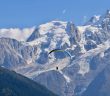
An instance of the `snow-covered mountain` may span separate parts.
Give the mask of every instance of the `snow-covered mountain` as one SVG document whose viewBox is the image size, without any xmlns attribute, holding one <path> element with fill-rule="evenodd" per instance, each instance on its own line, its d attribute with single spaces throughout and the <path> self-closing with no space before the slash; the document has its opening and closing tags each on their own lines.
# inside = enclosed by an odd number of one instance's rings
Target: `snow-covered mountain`
<svg viewBox="0 0 110 96">
<path fill-rule="evenodd" d="M 51 21 L 51 22 L 44 24 L 41 25 L 37 28 L 36 29 L 32 34 L 27 40 L 28 44 L 31 46 L 39 46 L 38 48 L 39 52 L 36 54 L 38 54 L 38 58 L 36 58 L 36 63 L 43 64 L 47 63 L 54 61 L 55 57 L 56 59 L 60 58 L 60 59 L 65 57 L 65 55 L 60 53 L 59 54 L 55 54 L 55 56 L 52 54 L 50 59 L 48 59 L 48 52 L 49 54 L 50 50 L 52 50 L 56 48 L 65 49 L 69 51 L 70 51 L 74 50 L 77 46 L 78 45 L 77 43 L 80 38 L 80 34 L 78 34 L 78 32 L 75 27 L 73 23 L 69 22 L 57 21 Z M 74 54 L 74 51 L 71 53 Z M 77 52 L 78 54 L 78 51 Z"/>
<path fill-rule="evenodd" d="M 41 25 L 36 28 L 30 36 L 25 42 L 20 42 L 14 39 L 4 38 L 0 38 L 0 65 L 3 67 L 10 68 L 8 69 L 14 70 L 19 73 L 26 76 L 39 83 L 46 86 L 49 89 L 55 93 L 61 96 L 81 96 L 85 90 L 87 90 L 88 87 L 103 70 L 106 70 L 106 65 L 107 67 L 110 62 L 110 57 L 109 53 L 110 49 L 110 12 L 108 9 L 107 11 L 104 15 L 100 16 L 94 16 L 87 22 L 82 26 L 75 26 L 74 23 L 70 22 L 55 20 Z M 68 56 L 63 52 L 57 52 L 50 54 L 48 54 L 50 51 L 57 48 L 65 50 L 71 54 L 72 58 Z M 58 67 L 58 70 L 55 68 Z"/>
<path fill-rule="evenodd" d="M 0 56 L 0 65 L 7 68 L 11 69 L 23 66 L 32 64 L 33 61 L 32 60 L 33 57 L 36 53 L 37 48 L 36 46 L 32 47 L 33 46 L 28 46 L 26 43 L 17 41 L 18 40 L 7 38 L 0 38 L 0 51 L 1 49 Z"/>
</svg>

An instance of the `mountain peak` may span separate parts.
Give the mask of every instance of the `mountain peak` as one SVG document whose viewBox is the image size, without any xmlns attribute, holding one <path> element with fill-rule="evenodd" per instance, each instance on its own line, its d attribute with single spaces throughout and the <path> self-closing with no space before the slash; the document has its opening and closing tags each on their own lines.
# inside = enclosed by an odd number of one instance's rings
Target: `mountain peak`
<svg viewBox="0 0 110 96">
<path fill-rule="evenodd" d="M 110 15 L 110 10 L 107 10 L 106 13 L 108 15 Z"/>
<path fill-rule="evenodd" d="M 94 15 L 94 16 L 90 18 L 90 20 L 84 25 L 92 25 L 98 22 L 99 21 L 101 16 L 99 15 Z"/>
<path fill-rule="evenodd" d="M 100 15 L 94 15 L 90 20 L 90 22 L 95 23 L 100 19 Z"/>
<path fill-rule="evenodd" d="M 88 25 L 99 26 L 104 26 L 102 25 L 106 23 L 107 24 L 108 24 L 110 20 L 110 10 L 107 10 L 105 14 L 103 15 L 95 15 L 92 17 L 91 17 L 89 21 L 84 24 L 84 25 Z"/>
<path fill-rule="evenodd" d="M 110 10 L 105 11 L 107 12 L 101 17 L 104 19 L 105 19 L 108 18 L 106 19 L 110 18 Z"/>
<path fill-rule="evenodd" d="M 46 36 L 48 33 L 48 35 L 52 35 L 60 33 L 64 33 L 67 25 L 67 22 L 66 21 L 54 20 L 43 24 L 42 24 L 36 28 L 32 34 L 28 39 L 27 41 L 29 42 L 30 41 L 37 39 L 39 37 Z"/>
</svg>

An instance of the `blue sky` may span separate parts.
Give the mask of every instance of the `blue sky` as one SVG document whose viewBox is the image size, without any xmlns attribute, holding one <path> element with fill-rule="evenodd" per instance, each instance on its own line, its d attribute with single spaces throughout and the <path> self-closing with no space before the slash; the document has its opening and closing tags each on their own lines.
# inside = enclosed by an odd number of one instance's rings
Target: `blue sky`
<svg viewBox="0 0 110 96">
<path fill-rule="evenodd" d="M 20 28 L 36 26 L 43 23 L 56 19 L 67 21 L 73 21 L 76 25 L 80 25 L 82 24 L 88 19 L 92 16 L 96 14 L 96 15 L 103 14 L 105 13 L 107 9 L 110 9 L 110 0 L 0 0 L 0 28 L 21 27 Z"/>
</svg>

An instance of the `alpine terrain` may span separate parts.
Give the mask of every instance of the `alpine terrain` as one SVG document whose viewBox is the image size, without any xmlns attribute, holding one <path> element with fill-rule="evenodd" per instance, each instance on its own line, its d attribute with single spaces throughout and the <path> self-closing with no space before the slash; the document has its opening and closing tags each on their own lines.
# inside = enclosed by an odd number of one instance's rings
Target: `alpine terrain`
<svg viewBox="0 0 110 96">
<path fill-rule="evenodd" d="M 104 14 L 99 16 L 94 15 L 90 20 L 83 25 L 81 26 L 75 26 L 74 22 L 69 22 L 57 20 L 54 20 L 50 22 L 48 22 L 37 27 L 35 29 L 29 37 L 28 37 L 26 41 L 19 41 L 15 39 L 11 38 L 1 37 L 0 40 L 0 66 L 16 72 L 29 78 L 38 83 L 43 85 L 54 93 L 60 96 L 110 96 L 110 91 L 109 93 L 110 86 L 109 82 L 110 78 L 109 79 L 110 69 L 110 15 L 110 10 L 106 10 L 108 11 Z M 70 56 L 68 55 L 64 52 L 58 51 L 60 52 L 53 52 L 49 54 L 50 51 L 55 49 L 59 49 L 64 50 L 70 54 Z"/>
</svg>

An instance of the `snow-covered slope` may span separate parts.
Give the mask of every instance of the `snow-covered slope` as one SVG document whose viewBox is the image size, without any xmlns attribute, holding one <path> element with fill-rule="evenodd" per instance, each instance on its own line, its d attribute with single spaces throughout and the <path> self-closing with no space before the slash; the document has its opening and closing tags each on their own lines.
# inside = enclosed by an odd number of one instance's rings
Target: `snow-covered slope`
<svg viewBox="0 0 110 96">
<path fill-rule="evenodd" d="M 38 55 L 36 62 L 36 63 L 43 64 L 54 61 L 55 57 L 57 59 L 61 59 L 65 57 L 65 55 L 61 53 L 57 54 L 51 54 L 51 58 L 49 60 L 48 57 L 48 53 L 52 50 L 58 48 L 62 49 L 66 49 L 66 50 L 70 51 L 76 48 L 78 45 L 77 43 L 80 37 L 77 31 L 76 32 L 76 28 L 73 23 L 69 22 L 57 21 L 51 21 L 51 22 L 44 24 L 41 25 L 37 28 L 36 29 L 28 39 L 28 41 L 27 39 L 29 45 L 32 46 L 38 46 L 38 50 L 39 50 L 37 54 Z M 77 53 L 80 52 L 76 50 L 75 52 Z M 72 55 L 74 52 L 73 50 L 73 52 Z"/>
<path fill-rule="evenodd" d="M 110 60 L 109 52 L 110 46 L 109 40 L 103 44 L 100 45 L 96 48 L 92 50 L 87 51 L 85 54 L 83 54 L 72 61 L 70 65 L 70 60 L 69 62 L 68 58 L 67 58 L 57 61 L 52 64 L 50 64 L 43 66 L 33 66 L 30 71 L 26 72 L 24 72 L 25 68 L 23 68 L 24 75 L 30 78 L 35 81 L 39 82 L 39 83 L 44 85 L 52 91 L 61 96 L 72 96 L 74 94 L 82 94 L 87 88 L 87 87 L 94 79 L 100 72 L 102 72 L 105 67 L 109 64 Z M 17 71 L 23 73 L 20 70 L 22 69 L 18 69 Z M 58 67 L 58 70 L 55 68 Z M 28 66 L 26 69 L 29 68 Z M 57 89 L 59 90 L 54 90 Z"/>
<path fill-rule="evenodd" d="M 8 68 L 12 69 L 15 68 L 27 65 L 33 64 L 33 57 L 35 56 L 37 49 L 36 45 L 35 47 L 28 46 L 26 43 L 17 41 L 18 40 L 7 38 L 0 38 L 0 65 L 5 67 Z"/>
<path fill-rule="evenodd" d="M 11 69 L 32 79 L 35 81 L 40 83 L 44 85 L 49 89 L 57 94 L 61 96 L 73 96 L 71 95 L 79 96 L 86 90 L 89 85 L 100 72 L 109 64 L 110 60 L 109 50 L 110 48 L 110 11 L 107 11 L 105 15 L 99 16 L 95 16 L 90 19 L 87 23 L 82 26 L 75 26 L 72 22 L 68 22 L 56 20 L 43 24 L 37 27 L 30 36 L 27 40 L 26 42 L 20 42 L 14 39 L 5 38 L 1 38 L 0 41 L 0 51 L 1 49 L 0 58 L 0 65 L 4 67 L 11 68 Z M 59 48 L 65 50 L 70 53 L 73 58 L 72 59 L 63 52 L 54 52 L 49 55 L 48 53 L 52 50 L 57 48 Z"/>
</svg>

